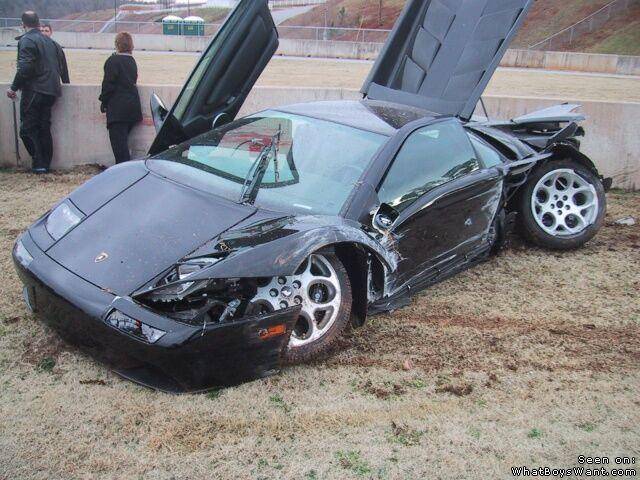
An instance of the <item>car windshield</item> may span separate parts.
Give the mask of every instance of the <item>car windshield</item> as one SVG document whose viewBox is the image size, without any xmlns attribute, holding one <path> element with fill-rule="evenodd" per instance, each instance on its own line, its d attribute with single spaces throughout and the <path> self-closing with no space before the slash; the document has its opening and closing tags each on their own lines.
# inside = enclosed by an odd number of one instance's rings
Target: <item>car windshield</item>
<svg viewBox="0 0 640 480">
<path fill-rule="evenodd" d="M 252 200 L 256 206 L 279 211 L 334 215 L 339 213 L 353 188 L 376 152 L 388 138 L 382 135 L 314 118 L 274 111 L 267 111 L 231 123 L 202 135 L 151 158 L 148 163 L 150 169 L 175 181 L 208 191 L 237 202 L 249 197 L 246 191 L 252 180 L 255 191 Z"/>
</svg>

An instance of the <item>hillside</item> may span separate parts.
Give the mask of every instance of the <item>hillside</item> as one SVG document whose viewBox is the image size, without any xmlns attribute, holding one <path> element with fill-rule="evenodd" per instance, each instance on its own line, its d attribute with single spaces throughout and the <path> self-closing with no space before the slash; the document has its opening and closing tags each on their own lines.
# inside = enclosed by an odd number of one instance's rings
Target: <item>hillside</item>
<svg viewBox="0 0 640 480">
<path fill-rule="evenodd" d="M 326 6 L 319 6 L 312 10 L 284 22 L 285 26 L 301 25 L 355 28 L 388 29 L 392 27 L 406 0 L 382 0 L 382 9 L 379 0 L 329 0 Z M 612 0 L 537 0 L 512 45 L 517 48 L 526 48 L 583 19 L 608 4 Z M 595 40 L 577 44 L 570 49 L 586 49 L 606 53 L 626 53 L 640 50 L 640 43 L 638 39 L 638 24 L 629 24 L 628 14 L 619 15 L 609 22 L 593 36 Z M 330 32 L 330 38 L 344 40 L 355 40 L 355 33 L 346 33 L 336 30 Z M 381 35 L 367 34 L 366 41 L 379 41 Z M 300 32 L 296 30 L 295 35 L 300 36 Z"/>
<path fill-rule="evenodd" d="M 18 18 L 24 10 L 31 9 L 37 11 L 41 18 L 60 18 L 66 15 L 81 12 L 89 12 L 102 9 L 113 8 L 114 3 L 113 0 L 0 0 L 0 17 Z"/>
<path fill-rule="evenodd" d="M 343 30 L 341 28 L 384 30 L 391 29 L 406 0 L 328 0 L 327 4 L 318 6 L 279 25 L 281 36 L 285 38 L 323 38 L 333 40 L 383 42 L 387 33 L 371 31 L 362 32 Z M 607 5 L 612 0 L 536 0 L 518 35 L 512 44 L 514 48 L 526 48 L 574 24 Z M 613 17 L 594 32 L 583 36 L 570 45 L 558 43 L 552 45 L 553 50 L 640 55 L 640 3 Z M 102 26 L 113 17 L 112 0 L 29 0 L 29 5 L 42 6 L 41 17 L 55 17 L 67 20 L 84 20 L 88 23 L 74 24 L 58 20 L 53 25 L 55 30 L 88 31 L 99 31 Z M 136 33 L 162 33 L 161 20 L 167 13 L 149 11 L 134 13 L 121 13 L 118 22 L 118 31 L 126 30 Z M 192 8 L 192 14 L 203 17 L 207 23 L 219 23 L 229 11 L 222 8 Z M 0 0 L 0 17 L 15 15 L 27 4 L 26 0 Z M 331 28 L 326 31 L 292 28 L 296 26 L 326 26 Z M 59 12 L 63 5 L 73 13 L 58 16 L 53 12 Z M 205 34 L 210 35 L 214 33 L 214 28 L 207 27 Z M 90 7 L 102 4 L 103 10 Z M 182 16 L 188 15 L 186 10 L 177 13 Z M 139 25 L 138 22 L 151 22 L 147 25 Z"/>
<path fill-rule="evenodd" d="M 571 45 L 566 45 L 560 48 L 566 50 L 595 53 L 608 53 L 613 52 L 626 55 L 640 55 L 640 4 L 632 6 L 624 15 L 618 15 L 613 17 L 600 28 L 596 31 L 587 36 L 582 37 Z"/>
<path fill-rule="evenodd" d="M 629 25 L 621 29 L 614 34 L 589 46 L 581 47 L 579 45 L 572 47 L 576 51 L 580 51 L 594 53 L 606 53 L 615 52 L 622 55 L 629 55 L 640 56 L 640 21 L 636 20 Z"/>
<path fill-rule="evenodd" d="M 327 4 L 319 6 L 303 14 L 290 19 L 278 27 L 286 33 L 283 26 L 321 26 L 345 28 L 390 29 L 403 8 L 405 0 L 383 0 L 381 9 L 379 0 L 328 0 Z M 356 40 L 356 33 L 335 30 L 330 32 L 330 38 L 338 40 Z M 368 32 L 365 41 L 383 41 L 386 36 Z M 302 31 L 295 31 L 296 36 L 301 36 Z M 315 32 L 308 32 L 308 35 L 315 34 Z"/>
<path fill-rule="evenodd" d="M 165 12 L 161 12 L 147 11 L 149 12 L 129 13 L 123 12 L 118 20 L 118 31 L 126 30 L 135 33 L 158 34 L 162 32 L 161 20 L 168 14 Z M 97 31 L 104 25 L 102 22 L 109 21 L 113 18 L 113 10 L 98 11 L 83 13 L 78 13 L 66 16 L 62 19 L 54 22 L 54 28 L 58 30 L 73 31 Z M 223 20 L 229 9 L 219 8 L 201 8 L 199 9 L 192 9 L 192 15 L 197 15 L 203 18 L 206 23 L 217 23 Z M 88 23 L 76 23 L 66 22 L 63 20 L 82 20 Z M 154 24 L 144 25 L 139 25 L 139 22 L 151 22 Z M 187 16 L 187 11 L 176 13 L 183 16 Z M 207 35 L 214 32 L 207 31 Z M 90 22 L 100 22 L 93 24 Z"/>
<path fill-rule="evenodd" d="M 513 44 L 517 48 L 525 48 L 543 40 L 592 14 L 611 2 L 611 0 L 536 0 Z"/>
</svg>

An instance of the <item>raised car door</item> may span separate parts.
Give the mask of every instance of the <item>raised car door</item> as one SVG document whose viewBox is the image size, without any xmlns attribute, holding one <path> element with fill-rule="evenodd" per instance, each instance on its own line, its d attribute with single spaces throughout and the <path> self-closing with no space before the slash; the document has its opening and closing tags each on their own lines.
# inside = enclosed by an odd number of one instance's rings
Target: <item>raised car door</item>
<svg viewBox="0 0 640 480">
<path fill-rule="evenodd" d="M 420 107 L 433 112 L 470 119 L 478 101 L 523 21 L 534 0 L 408 0 L 361 91 L 370 99 L 388 101 Z"/>
<path fill-rule="evenodd" d="M 401 147 L 378 188 L 378 196 L 384 207 L 391 207 L 396 217 L 391 228 L 402 260 L 399 264 L 397 281 L 402 284 L 412 281 L 428 273 L 443 270 L 487 244 L 491 227 L 501 199 L 503 174 L 499 169 L 485 166 L 480 160 L 460 122 L 456 119 L 449 119 L 420 128 L 411 134 Z"/>
<path fill-rule="evenodd" d="M 152 101 L 155 124 L 160 127 L 149 153 L 156 154 L 175 144 L 185 141 L 211 129 L 214 123 L 218 126 L 233 120 L 242 106 L 251 89 L 278 48 L 278 33 L 269 9 L 267 0 L 240 0 L 212 40 L 189 77 L 171 110 L 159 120 L 162 108 Z"/>
</svg>

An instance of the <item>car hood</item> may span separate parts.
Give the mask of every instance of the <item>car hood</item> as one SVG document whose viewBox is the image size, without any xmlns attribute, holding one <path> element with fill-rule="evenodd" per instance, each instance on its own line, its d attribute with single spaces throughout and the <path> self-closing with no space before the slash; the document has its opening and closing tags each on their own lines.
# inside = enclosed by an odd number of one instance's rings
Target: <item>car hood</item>
<svg viewBox="0 0 640 480">
<path fill-rule="evenodd" d="M 182 185 L 177 184 L 152 173 L 148 173 L 95 211 L 47 251 L 48 255 L 61 265 L 88 281 L 101 288 L 122 296 L 128 295 L 160 274 L 197 248 L 255 213 L 255 207 L 237 204 L 213 195 Z"/>
</svg>

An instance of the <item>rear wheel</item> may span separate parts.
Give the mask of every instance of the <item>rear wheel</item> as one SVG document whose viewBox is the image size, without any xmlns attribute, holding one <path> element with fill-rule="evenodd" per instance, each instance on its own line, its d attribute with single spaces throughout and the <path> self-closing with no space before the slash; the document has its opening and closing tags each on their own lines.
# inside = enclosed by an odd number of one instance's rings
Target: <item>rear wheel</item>
<svg viewBox="0 0 640 480">
<path fill-rule="evenodd" d="M 271 311 L 294 305 L 302 305 L 301 311 L 285 354 L 286 363 L 298 363 L 305 362 L 325 354 L 348 327 L 351 313 L 352 297 L 351 287 L 347 273 L 342 263 L 334 254 L 313 254 L 305 261 L 294 275 L 270 278 L 260 286 L 252 303 L 265 311 Z"/>
<path fill-rule="evenodd" d="M 538 245 L 549 248 L 564 250 L 578 248 L 594 237 L 603 224 L 606 211 L 606 198 L 602 183 L 596 175 L 584 166 L 570 160 L 551 162 L 534 172 L 523 192 L 521 203 L 522 230 L 526 239 Z"/>
</svg>

